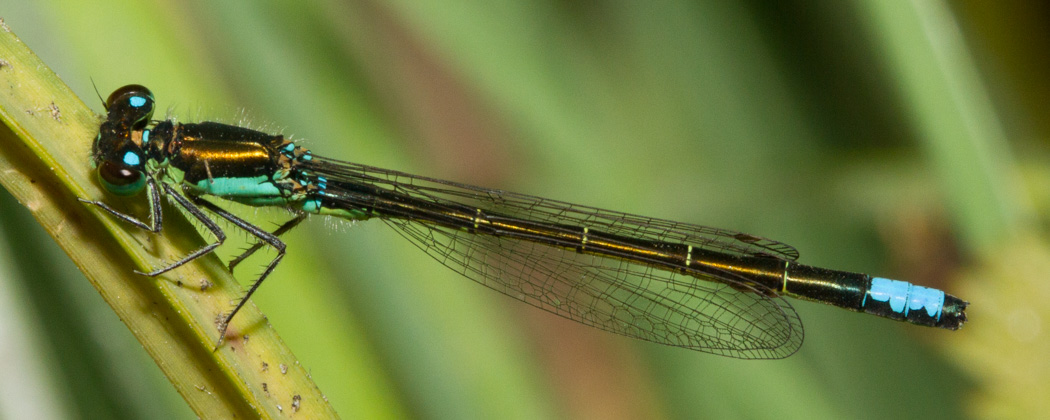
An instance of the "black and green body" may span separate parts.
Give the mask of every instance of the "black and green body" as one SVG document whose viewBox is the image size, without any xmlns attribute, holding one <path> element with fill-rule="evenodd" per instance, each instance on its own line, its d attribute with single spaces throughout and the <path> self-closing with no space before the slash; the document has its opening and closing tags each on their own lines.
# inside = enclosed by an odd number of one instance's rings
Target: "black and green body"
<svg viewBox="0 0 1050 420">
<path fill-rule="evenodd" d="M 133 84 L 115 91 L 107 101 L 108 115 L 95 142 L 93 156 L 102 185 L 114 193 L 127 195 L 149 190 L 153 223 L 147 224 L 98 202 L 90 202 L 129 222 L 154 231 L 160 231 L 159 191 L 172 197 L 217 236 L 218 241 L 150 275 L 158 275 L 213 250 L 225 236 L 202 209 L 209 210 L 260 239 L 259 244 L 232 262 L 231 267 L 264 244 L 278 249 L 278 255 L 226 319 L 227 324 L 284 255 L 284 244 L 277 237 L 313 213 L 352 219 L 380 219 L 444 265 L 484 285 L 553 313 L 610 331 L 655 342 L 739 358 L 780 358 L 792 354 L 802 343 L 803 327 L 785 295 L 927 326 L 957 330 L 965 320 L 966 302 L 942 292 L 898 281 L 797 264 L 798 251 L 786 244 L 738 232 L 593 208 L 526 195 L 472 186 L 319 157 L 281 136 L 218 123 L 181 124 L 170 121 L 150 122 L 154 100 L 147 88 Z M 205 199 L 211 196 L 255 206 L 282 206 L 297 216 L 272 234 L 250 224 Z"/>
</svg>

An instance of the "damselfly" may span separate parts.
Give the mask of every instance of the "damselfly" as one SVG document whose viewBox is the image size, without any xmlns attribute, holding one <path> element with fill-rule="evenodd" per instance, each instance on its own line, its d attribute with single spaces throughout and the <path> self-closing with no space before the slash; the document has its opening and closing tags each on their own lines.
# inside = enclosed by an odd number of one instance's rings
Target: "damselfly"
<svg viewBox="0 0 1050 420">
<path fill-rule="evenodd" d="M 798 315 L 784 296 L 811 300 L 911 323 L 954 330 L 964 324 L 967 303 L 945 292 L 888 279 L 797 264 L 798 251 L 784 243 L 733 231 L 635 215 L 425 177 L 321 157 L 281 136 L 214 122 L 190 124 L 151 120 L 155 104 L 151 91 L 140 85 L 127 85 L 112 93 L 105 104 L 108 114 L 93 145 L 92 160 L 102 186 L 112 194 L 128 196 L 146 190 L 150 211 L 148 223 L 98 201 L 84 200 L 129 223 L 155 233 L 162 229 L 161 195 L 166 196 L 203 224 L 217 240 L 170 264 L 142 275 L 158 276 L 212 251 L 226 239 L 223 231 L 207 212 L 217 215 L 258 239 L 258 243 L 230 262 L 230 268 L 265 245 L 278 252 L 220 325 L 220 343 L 231 320 L 283 258 L 286 246 L 278 237 L 313 213 L 355 220 L 379 219 L 443 265 L 483 285 L 537 307 L 581 323 L 634 338 L 731 357 L 750 359 L 781 358 L 794 354 L 803 341 L 803 327 Z M 271 233 L 209 202 L 209 195 L 253 206 L 282 206 L 296 216 Z"/>
</svg>

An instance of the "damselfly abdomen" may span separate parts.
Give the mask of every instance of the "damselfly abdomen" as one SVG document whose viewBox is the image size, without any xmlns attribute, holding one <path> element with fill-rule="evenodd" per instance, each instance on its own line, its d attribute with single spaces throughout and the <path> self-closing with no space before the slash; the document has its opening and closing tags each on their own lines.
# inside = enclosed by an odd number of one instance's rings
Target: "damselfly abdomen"
<svg viewBox="0 0 1050 420">
<path fill-rule="evenodd" d="M 956 330 L 966 321 L 966 302 L 946 293 L 900 281 L 797 264 L 798 253 L 793 247 L 776 241 L 732 231 L 612 211 L 419 176 L 317 156 L 284 137 L 215 122 L 188 124 L 151 120 L 155 99 L 147 88 L 133 84 L 116 90 L 106 101 L 107 116 L 94 143 L 92 160 L 103 188 L 117 195 L 134 195 L 146 189 L 151 210 L 149 224 L 98 201 L 86 201 L 133 225 L 159 233 L 162 227 L 161 194 L 168 196 L 216 236 L 217 241 L 146 275 L 157 276 L 214 250 L 226 236 L 205 210 L 217 215 L 259 239 L 258 244 L 231 262 L 231 267 L 264 245 L 273 247 L 278 253 L 222 322 L 220 340 L 225 336 L 226 326 L 283 257 L 286 245 L 277 237 L 314 213 L 356 220 L 378 219 L 444 265 L 481 284 L 542 309 L 588 325 L 643 340 L 732 357 L 752 359 L 781 358 L 793 354 L 803 342 L 802 322 L 784 296 L 810 300 L 921 325 Z M 211 196 L 255 206 L 282 206 L 297 215 L 272 233 L 246 222 L 206 199 Z"/>
</svg>

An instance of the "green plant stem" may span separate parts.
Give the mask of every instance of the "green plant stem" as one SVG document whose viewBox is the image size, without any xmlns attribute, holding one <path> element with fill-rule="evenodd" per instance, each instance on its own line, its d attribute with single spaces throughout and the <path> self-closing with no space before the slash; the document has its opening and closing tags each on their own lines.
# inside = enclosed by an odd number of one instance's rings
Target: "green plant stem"
<svg viewBox="0 0 1050 420">
<path fill-rule="evenodd" d="M 206 418 L 271 418 L 294 413 L 312 418 L 336 416 L 333 410 L 256 307 L 248 304 L 230 327 L 231 334 L 221 348 L 212 350 L 218 338 L 216 320 L 243 291 L 215 256 L 200 258 L 156 279 L 133 274 L 133 269 L 146 270 L 199 248 L 204 242 L 190 223 L 178 212 L 167 210 L 164 234 L 154 235 L 138 230 L 76 200 L 80 197 L 106 200 L 139 215 L 133 199 L 123 202 L 107 197 L 94 181 L 88 159 L 91 140 L 95 137 L 100 119 L 57 76 L 12 33 L 0 29 L 0 118 L 5 124 L 0 130 L 0 182 L 28 209 L 73 260 L 144 347 L 196 413 Z"/>
</svg>

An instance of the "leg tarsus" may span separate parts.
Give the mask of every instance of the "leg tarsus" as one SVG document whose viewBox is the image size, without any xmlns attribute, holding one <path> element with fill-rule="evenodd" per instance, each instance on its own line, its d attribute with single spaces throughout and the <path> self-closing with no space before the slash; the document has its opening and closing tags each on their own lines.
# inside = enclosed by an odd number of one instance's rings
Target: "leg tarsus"
<svg viewBox="0 0 1050 420">
<path fill-rule="evenodd" d="M 261 241 L 275 248 L 278 254 L 267 266 L 263 273 L 259 276 L 236 305 L 232 311 L 225 316 L 220 326 L 220 336 L 218 344 L 222 343 L 229 325 L 233 318 L 244 306 L 265 279 L 273 272 L 277 265 L 284 257 L 286 250 L 286 245 L 276 236 L 238 217 L 200 197 L 193 197 L 194 203 L 209 210 L 256 237 Z"/>
<path fill-rule="evenodd" d="M 164 187 L 167 194 L 179 205 L 200 222 L 216 237 L 216 241 L 199 249 L 180 259 L 166 266 L 147 272 L 142 272 L 136 271 L 136 273 L 151 277 L 155 277 L 172 270 L 209 253 L 225 242 L 226 236 L 221 227 L 198 207 L 195 203 L 198 199 L 194 198 L 193 202 L 176 191 L 170 186 L 165 183 Z"/>
<path fill-rule="evenodd" d="M 107 212 L 118 219 L 135 226 L 153 233 L 159 233 L 162 228 L 162 224 L 163 220 L 158 189 L 155 180 L 151 177 L 147 177 L 148 200 L 150 208 L 150 221 L 149 225 L 133 216 L 121 212 L 100 201 L 89 200 L 79 197 L 76 198 L 84 203 L 93 205 Z"/>
<path fill-rule="evenodd" d="M 267 244 L 265 241 L 260 241 L 253 244 L 248 250 L 229 261 L 228 268 L 232 273 L 234 268 L 244 260 Z M 307 217 L 305 213 L 301 213 L 294 218 L 286 222 L 271 233 L 274 237 L 279 237 L 294 228 L 303 221 Z"/>
</svg>

